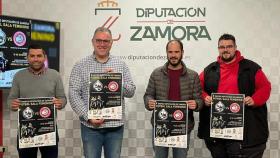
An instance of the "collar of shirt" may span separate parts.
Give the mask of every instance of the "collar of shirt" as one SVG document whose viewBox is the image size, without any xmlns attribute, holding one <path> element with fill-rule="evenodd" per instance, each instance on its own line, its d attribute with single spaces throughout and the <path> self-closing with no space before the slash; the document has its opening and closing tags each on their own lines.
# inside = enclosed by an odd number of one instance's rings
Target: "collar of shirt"
<svg viewBox="0 0 280 158">
<path fill-rule="evenodd" d="M 101 62 L 97 60 L 95 53 L 94 51 L 92 55 L 93 60 L 99 63 L 103 64 L 107 63 L 110 59 L 111 57 L 110 52 L 108 58 L 105 62 Z"/>
<path fill-rule="evenodd" d="M 43 67 L 45 68 L 43 68 L 39 71 L 37 71 L 35 72 L 32 68 L 28 67 L 28 71 L 34 75 L 35 75 L 39 76 L 44 74 L 46 72 L 47 68 Z"/>
</svg>

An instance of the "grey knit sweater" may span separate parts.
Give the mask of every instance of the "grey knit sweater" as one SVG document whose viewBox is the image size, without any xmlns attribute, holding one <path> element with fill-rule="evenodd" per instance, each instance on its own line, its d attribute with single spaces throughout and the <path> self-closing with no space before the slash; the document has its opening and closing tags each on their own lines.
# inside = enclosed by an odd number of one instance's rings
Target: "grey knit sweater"
<svg viewBox="0 0 280 158">
<path fill-rule="evenodd" d="M 64 91 L 63 84 L 60 76 L 58 72 L 52 69 L 46 69 L 46 70 L 43 74 L 39 75 L 35 75 L 27 69 L 23 69 L 16 73 L 14 77 L 11 90 L 9 95 L 7 101 L 8 106 L 10 106 L 13 99 L 22 98 L 43 97 L 55 97 L 63 100 L 63 108 L 66 104 L 66 97 Z"/>
</svg>

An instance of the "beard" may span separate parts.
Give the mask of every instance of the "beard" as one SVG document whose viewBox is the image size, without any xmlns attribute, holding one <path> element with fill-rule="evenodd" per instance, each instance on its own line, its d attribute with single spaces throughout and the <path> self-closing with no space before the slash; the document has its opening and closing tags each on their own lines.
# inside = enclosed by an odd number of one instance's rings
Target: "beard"
<svg viewBox="0 0 280 158">
<path fill-rule="evenodd" d="M 223 54 L 228 54 L 230 53 L 226 51 L 222 53 L 221 58 L 223 61 L 227 63 L 232 61 L 235 57 L 236 56 L 234 53 L 234 55 L 227 58 L 224 57 Z"/>
<path fill-rule="evenodd" d="M 182 58 L 182 56 L 181 56 L 178 58 L 175 57 L 169 58 L 168 59 L 169 66 L 170 65 L 174 67 L 176 67 L 181 64 Z M 177 62 L 172 62 L 171 60 L 173 59 L 177 59 Z"/>
</svg>

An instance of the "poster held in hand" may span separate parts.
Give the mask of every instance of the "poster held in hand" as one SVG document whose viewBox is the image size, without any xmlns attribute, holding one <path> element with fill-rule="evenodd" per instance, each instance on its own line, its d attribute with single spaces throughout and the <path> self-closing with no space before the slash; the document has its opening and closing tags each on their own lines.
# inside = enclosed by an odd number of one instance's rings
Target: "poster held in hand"
<svg viewBox="0 0 280 158">
<path fill-rule="evenodd" d="M 122 119 L 122 83 L 122 73 L 90 73 L 89 95 L 88 116 L 89 119 L 118 119 L 116 120 Z"/>
<path fill-rule="evenodd" d="M 188 117 L 187 108 L 186 102 L 175 101 L 171 101 L 157 100 L 156 102 L 156 106 L 154 110 L 154 143 L 156 146 L 171 147 L 183 148 L 187 148 L 187 139 Z"/>
<path fill-rule="evenodd" d="M 243 94 L 233 94 L 217 93 L 213 93 L 211 94 L 212 100 L 211 106 L 210 125 L 210 137 L 217 138 L 229 139 L 238 140 L 243 140 L 244 126 L 244 101 L 245 95 Z"/>
<path fill-rule="evenodd" d="M 18 113 L 18 130 L 19 148 L 25 148 L 45 146 L 49 146 L 56 145 L 56 132 L 55 107 L 53 103 L 53 98 L 49 97 L 41 97 L 39 98 L 19 98 L 20 102 Z"/>
</svg>

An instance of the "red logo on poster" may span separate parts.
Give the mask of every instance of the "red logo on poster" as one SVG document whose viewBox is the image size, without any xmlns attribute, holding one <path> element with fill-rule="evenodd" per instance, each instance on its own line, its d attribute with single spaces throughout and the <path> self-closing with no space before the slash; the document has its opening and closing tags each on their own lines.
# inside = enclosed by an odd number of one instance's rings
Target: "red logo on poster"
<svg viewBox="0 0 280 158">
<path fill-rule="evenodd" d="M 236 113 L 240 111 L 240 107 L 239 104 L 235 103 L 232 103 L 230 106 L 230 111 L 234 113 Z"/>
<path fill-rule="evenodd" d="M 184 115 L 183 116 L 183 112 L 180 110 L 176 110 L 173 114 L 174 119 L 177 120 L 182 120 Z"/>
<path fill-rule="evenodd" d="M 108 85 L 109 90 L 113 92 L 117 91 L 119 87 L 118 83 L 114 81 L 111 81 Z"/>
<path fill-rule="evenodd" d="M 47 107 L 42 107 L 40 110 L 40 116 L 44 118 L 46 118 L 50 116 L 51 114 L 51 110 Z"/>
</svg>

